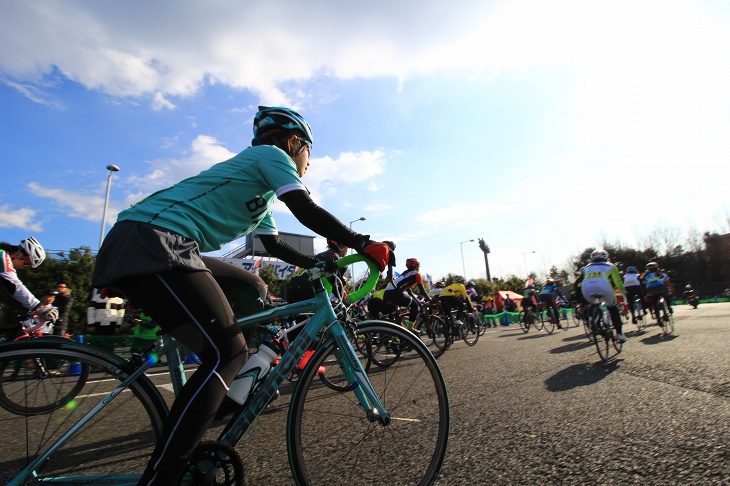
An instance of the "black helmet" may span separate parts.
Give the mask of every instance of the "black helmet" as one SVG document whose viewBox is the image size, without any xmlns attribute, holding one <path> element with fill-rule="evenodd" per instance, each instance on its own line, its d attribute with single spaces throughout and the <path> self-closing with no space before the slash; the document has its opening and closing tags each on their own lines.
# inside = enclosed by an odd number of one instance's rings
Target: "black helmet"
<svg viewBox="0 0 730 486">
<path fill-rule="evenodd" d="M 45 289 L 41 291 L 39 295 L 42 296 L 56 296 L 60 293 L 59 292 L 53 289 Z"/>
<path fill-rule="evenodd" d="M 328 238 L 327 241 L 327 247 L 332 250 L 337 251 L 340 255 L 344 256 L 348 249 L 347 245 L 340 244 L 336 241 L 332 239 Z"/>
</svg>

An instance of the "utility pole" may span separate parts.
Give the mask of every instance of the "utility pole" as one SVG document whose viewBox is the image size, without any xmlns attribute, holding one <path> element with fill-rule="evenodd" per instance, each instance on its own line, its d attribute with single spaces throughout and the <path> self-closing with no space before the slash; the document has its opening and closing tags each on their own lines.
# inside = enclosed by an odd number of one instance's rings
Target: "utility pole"
<svg viewBox="0 0 730 486">
<path fill-rule="evenodd" d="M 490 252 L 490 248 L 485 242 L 483 238 L 478 238 L 479 248 L 483 251 L 484 255 L 487 279 L 490 283 L 492 281 L 491 278 L 488 259 L 488 255 Z"/>
</svg>

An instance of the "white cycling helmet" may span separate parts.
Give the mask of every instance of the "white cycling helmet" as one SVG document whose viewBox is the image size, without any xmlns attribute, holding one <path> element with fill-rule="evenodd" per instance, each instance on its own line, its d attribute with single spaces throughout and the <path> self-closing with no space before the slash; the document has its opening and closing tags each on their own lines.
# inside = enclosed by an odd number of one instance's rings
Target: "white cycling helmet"
<svg viewBox="0 0 730 486">
<path fill-rule="evenodd" d="M 591 257 L 590 258 L 592 262 L 601 261 L 607 261 L 609 257 L 609 253 L 604 249 L 596 249 L 591 253 Z"/>
<path fill-rule="evenodd" d="M 40 243 L 33 237 L 29 237 L 29 238 L 22 240 L 19 245 L 22 250 L 30 257 L 31 265 L 32 269 L 38 267 L 44 260 L 46 256 L 45 251 Z"/>
</svg>

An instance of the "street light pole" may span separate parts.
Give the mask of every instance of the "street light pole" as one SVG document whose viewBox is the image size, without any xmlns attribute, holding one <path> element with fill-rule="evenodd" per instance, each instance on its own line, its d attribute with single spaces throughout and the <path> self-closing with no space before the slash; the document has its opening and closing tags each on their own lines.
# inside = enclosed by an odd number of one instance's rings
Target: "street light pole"
<svg viewBox="0 0 730 486">
<path fill-rule="evenodd" d="M 354 263 L 350 265 L 351 279 L 351 284 L 354 289 L 355 280 L 354 267 Z M 351 231 L 353 222 L 364 221 L 366 220 L 366 218 L 361 216 L 361 217 L 355 220 L 351 221 L 350 220 L 349 227 Z M 351 254 L 354 252 L 351 248 Z"/>
<path fill-rule="evenodd" d="M 526 254 L 533 254 L 537 252 L 533 250 L 534 251 L 530 251 L 523 253 L 523 262 L 524 260 L 526 279 L 529 275 L 527 270 L 526 259 Z"/>
<path fill-rule="evenodd" d="M 120 170 L 119 167 L 113 164 L 110 164 L 105 168 L 109 171 L 107 183 L 106 193 L 103 211 L 103 215 L 102 220 L 99 247 L 100 248 L 103 242 L 104 236 L 106 218 L 107 214 L 108 204 L 110 193 L 111 180 L 113 172 L 116 172 Z"/>
<path fill-rule="evenodd" d="M 482 238 L 478 238 L 479 246 L 482 251 L 483 251 L 485 260 L 486 273 L 487 281 L 490 282 L 492 281 L 489 267 L 488 256 L 490 252 L 490 248 L 489 247 Z"/>
<path fill-rule="evenodd" d="M 463 249 L 463 243 L 472 242 L 474 242 L 474 239 L 470 239 L 462 242 L 460 242 L 461 256 L 462 260 L 463 274 L 465 281 L 466 279 L 466 274 L 464 262 Z"/>
</svg>

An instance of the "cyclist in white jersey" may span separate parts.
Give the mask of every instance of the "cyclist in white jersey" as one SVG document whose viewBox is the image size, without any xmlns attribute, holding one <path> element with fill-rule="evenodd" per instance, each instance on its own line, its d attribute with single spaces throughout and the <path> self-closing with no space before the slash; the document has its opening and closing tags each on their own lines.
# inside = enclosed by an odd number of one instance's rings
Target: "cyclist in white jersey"
<svg viewBox="0 0 730 486">
<path fill-rule="evenodd" d="M 46 308 L 41 308 L 41 302 L 23 283 L 18 276 L 17 271 L 27 267 L 36 268 L 44 261 L 46 254 L 41 244 L 32 236 L 21 241 L 19 245 L 11 245 L 3 243 L 0 252 L 0 260 L 2 264 L 0 271 L 0 282 L 2 286 L 14 299 L 31 313 L 36 312 L 41 313 L 48 322 L 55 322 L 58 318 L 58 309 L 54 307 Z"/>
<path fill-rule="evenodd" d="M 623 283 L 627 293 L 627 301 L 632 317 L 632 321 L 635 325 L 637 321 L 633 303 L 638 299 L 641 304 L 642 312 L 646 315 L 645 293 L 641 282 L 637 267 L 631 266 L 627 268 L 626 273 L 623 278 Z"/>
<path fill-rule="evenodd" d="M 313 138 L 309 124 L 294 110 L 277 107 L 260 107 L 254 119 L 252 146 L 203 172 L 147 197 L 119 215 L 117 222 L 106 237 L 98 255 L 92 281 L 94 287 L 118 290 L 201 359 L 202 363 L 190 377 L 173 404 L 160 438 L 139 484 L 165 486 L 179 484 L 185 472 L 187 462 L 214 418 L 230 384 L 247 358 L 247 347 L 223 288 L 212 274 L 213 262 L 206 264 L 200 253 L 219 249 L 225 244 L 255 230 L 268 253 L 290 263 L 306 268 L 315 267 L 317 260 L 301 253 L 280 240 L 271 210 L 275 198 L 284 202 L 298 220 L 312 231 L 370 256 L 383 270 L 393 257 L 387 244 L 371 242 L 369 236 L 355 233 L 333 216 L 313 202 L 301 179 L 308 167 Z M 260 301 L 263 284 L 257 276 L 248 273 L 253 311 Z"/>
</svg>

